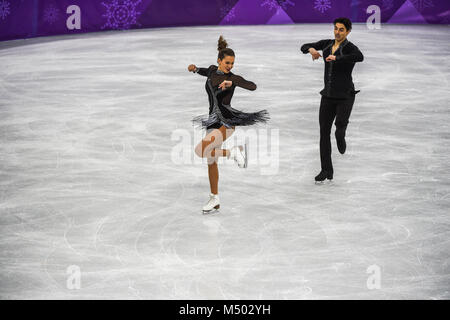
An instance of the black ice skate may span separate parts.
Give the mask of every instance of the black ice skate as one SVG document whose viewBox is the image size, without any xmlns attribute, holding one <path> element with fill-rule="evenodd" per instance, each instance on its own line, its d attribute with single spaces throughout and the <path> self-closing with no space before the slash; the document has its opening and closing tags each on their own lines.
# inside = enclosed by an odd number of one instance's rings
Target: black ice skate
<svg viewBox="0 0 450 320">
<path fill-rule="evenodd" d="M 336 132 L 336 137 L 337 147 L 340 153 L 343 154 L 345 153 L 346 149 L 346 147 L 345 134 L 340 134 Z"/>
<path fill-rule="evenodd" d="M 320 184 L 331 183 L 333 178 L 333 173 L 331 172 L 326 171 L 322 170 L 315 178 L 315 182 L 316 184 Z"/>
</svg>

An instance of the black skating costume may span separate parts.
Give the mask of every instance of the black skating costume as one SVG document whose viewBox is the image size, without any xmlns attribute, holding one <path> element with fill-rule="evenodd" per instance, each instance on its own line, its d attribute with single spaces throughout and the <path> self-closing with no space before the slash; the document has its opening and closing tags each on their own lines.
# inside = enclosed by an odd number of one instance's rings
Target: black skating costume
<svg viewBox="0 0 450 320">
<path fill-rule="evenodd" d="M 193 123 L 208 129 L 215 128 L 219 128 L 223 125 L 228 128 L 235 126 L 249 126 L 261 122 L 266 123 L 269 119 L 269 114 L 266 109 L 258 112 L 250 113 L 240 111 L 232 108 L 230 104 L 234 91 L 237 86 L 252 91 L 256 89 L 256 84 L 230 72 L 224 73 L 218 69 L 216 65 L 212 65 L 208 68 L 197 68 L 194 72 L 207 77 L 205 88 L 207 92 L 209 101 L 209 114 L 198 116 L 193 119 Z M 232 86 L 228 88 L 220 89 L 219 86 L 224 80 L 232 81 Z"/>
<path fill-rule="evenodd" d="M 364 57 L 359 48 L 346 39 L 342 42 L 334 53 L 336 60 L 328 62 L 325 59 L 332 54 L 332 48 L 335 43 L 334 38 L 311 43 L 304 44 L 300 49 L 304 54 L 308 53 L 310 48 L 317 50 L 322 50 L 325 64 L 324 77 L 324 89 L 319 93 L 322 95 L 319 113 L 320 133 L 320 151 L 322 171 L 326 171 L 330 179 L 333 175 L 333 168 L 331 156 L 331 146 L 330 135 L 333 122 L 335 118 L 336 131 L 335 133 L 339 149 L 339 143 L 344 140 L 349 119 L 356 95 L 360 90 L 355 90 L 352 78 L 352 73 L 355 63 L 364 61 Z M 318 180 L 323 180 L 323 177 Z M 345 153 L 345 146 L 343 151 Z"/>
</svg>

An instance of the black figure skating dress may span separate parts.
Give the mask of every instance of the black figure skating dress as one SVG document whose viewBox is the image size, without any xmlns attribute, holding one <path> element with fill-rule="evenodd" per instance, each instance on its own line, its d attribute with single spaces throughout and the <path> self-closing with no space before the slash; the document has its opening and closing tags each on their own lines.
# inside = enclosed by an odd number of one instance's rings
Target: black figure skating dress
<svg viewBox="0 0 450 320">
<path fill-rule="evenodd" d="M 259 123 L 266 123 L 269 119 L 269 114 L 266 109 L 258 112 L 250 113 L 240 111 L 231 107 L 230 104 L 236 86 L 249 90 L 256 90 L 256 84 L 230 72 L 224 73 L 218 69 L 216 65 L 212 65 L 208 68 L 197 68 L 195 72 L 199 74 L 208 77 L 205 86 L 208 95 L 209 103 L 209 114 L 197 116 L 193 119 L 193 123 L 208 129 L 215 128 L 219 128 L 223 125 L 228 128 L 235 126 L 247 126 Z M 223 90 L 217 87 L 225 80 L 232 81 L 232 86 Z"/>
</svg>

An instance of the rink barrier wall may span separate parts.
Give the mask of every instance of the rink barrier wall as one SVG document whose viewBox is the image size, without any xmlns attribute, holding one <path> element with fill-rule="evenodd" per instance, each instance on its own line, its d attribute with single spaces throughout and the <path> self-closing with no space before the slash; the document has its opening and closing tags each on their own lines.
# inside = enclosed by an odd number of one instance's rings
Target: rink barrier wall
<svg viewBox="0 0 450 320">
<path fill-rule="evenodd" d="M 252 25 L 308 23 L 331 23 L 336 17 L 346 16 L 354 22 L 374 22 L 377 18 L 380 23 L 403 24 L 450 24 L 450 1 L 446 0 L 294 0 L 0 0 L 0 41 L 45 36 L 95 32 L 106 30 L 118 30 L 165 27 L 215 25 Z"/>
</svg>

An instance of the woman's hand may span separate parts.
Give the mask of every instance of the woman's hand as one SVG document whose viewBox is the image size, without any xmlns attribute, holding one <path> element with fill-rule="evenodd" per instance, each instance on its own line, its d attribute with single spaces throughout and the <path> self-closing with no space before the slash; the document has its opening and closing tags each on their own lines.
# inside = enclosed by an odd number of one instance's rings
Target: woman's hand
<svg viewBox="0 0 450 320">
<path fill-rule="evenodd" d="M 197 68 L 194 64 L 192 64 L 188 66 L 188 71 L 190 72 L 194 72 Z"/>
<path fill-rule="evenodd" d="M 334 55 L 331 55 L 327 56 L 326 60 L 327 62 L 334 61 L 336 60 L 336 56 Z"/>
<path fill-rule="evenodd" d="M 232 81 L 226 80 L 225 80 L 219 85 L 219 89 L 225 90 L 223 89 L 228 88 L 232 86 Z"/>
</svg>

